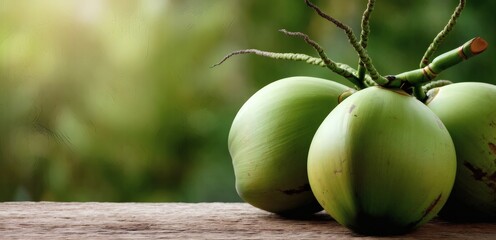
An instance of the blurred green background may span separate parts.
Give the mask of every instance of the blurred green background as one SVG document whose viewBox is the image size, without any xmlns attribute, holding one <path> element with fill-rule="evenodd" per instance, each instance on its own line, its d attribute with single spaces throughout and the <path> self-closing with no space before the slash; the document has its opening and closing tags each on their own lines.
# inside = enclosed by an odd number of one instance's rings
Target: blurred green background
<svg viewBox="0 0 496 240">
<path fill-rule="evenodd" d="M 182 201 L 187 202 L 210 201 L 239 201 L 234 186 L 234 177 L 227 145 L 227 138 L 231 122 L 239 108 L 254 92 L 270 82 L 289 76 L 304 75 L 331 79 L 345 83 L 343 79 L 325 69 L 298 62 L 277 61 L 256 56 L 236 56 L 217 68 L 208 68 L 234 49 L 254 48 L 280 52 L 300 52 L 316 56 L 315 52 L 300 39 L 290 38 L 278 32 L 280 28 L 307 33 L 324 47 L 332 59 L 355 66 L 357 58 L 342 32 L 318 16 L 300 0 L 153 0 L 133 1 L 111 0 L 63 0 L 21 1 L 0 1 L 0 201 L 23 200 L 76 201 Z M 444 25 L 458 2 L 454 0 L 427 1 L 386 0 L 377 2 L 372 18 L 369 53 L 381 74 L 394 74 L 416 68 L 420 59 L 431 40 Z M 489 49 L 481 55 L 443 73 L 441 78 L 456 81 L 478 81 L 496 83 L 495 19 L 496 1 L 469 1 L 457 25 L 436 54 L 451 50 L 477 35 L 491 43 Z M 367 1 L 316 1 L 324 10 L 351 26 L 358 35 L 361 15 Z"/>
</svg>

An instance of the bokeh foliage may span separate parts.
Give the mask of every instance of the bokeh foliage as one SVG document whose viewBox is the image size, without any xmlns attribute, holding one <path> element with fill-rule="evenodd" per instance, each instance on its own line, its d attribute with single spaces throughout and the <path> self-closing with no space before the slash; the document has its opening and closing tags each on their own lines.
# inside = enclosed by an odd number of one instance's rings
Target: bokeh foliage
<svg viewBox="0 0 496 240">
<path fill-rule="evenodd" d="M 227 137 L 231 121 L 242 104 L 257 90 L 276 79 L 297 75 L 304 75 L 327 78 L 346 83 L 343 79 L 325 69 L 294 62 L 279 61 L 253 56 L 238 56 L 213 69 L 208 67 L 231 51 L 247 47 L 282 52 L 299 52 L 315 55 L 314 51 L 300 40 L 287 37 L 276 31 L 281 28 L 305 32 L 322 45 L 332 59 L 355 66 L 357 58 L 343 33 L 316 15 L 299 0 L 250 1 L 236 0 L 150 0 L 136 1 L 102 0 L 71 1 L 59 0 L 37 1 L 5 1 L 0 1 L 0 200 L 113 201 L 240 201 L 234 189 L 234 178 L 227 146 Z M 444 25 L 457 4 L 456 0 L 427 1 L 387 0 L 377 2 L 373 16 L 368 51 L 381 74 L 393 74 L 417 68 L 421 57 L 431 40 Z M 496 83 L 495 19 L 496 1 L 468 1 L 467 6 L 455 28 L 437 54 L 454 48 L 475 36 L 481 36 L 491 44 L 485 53 L 442 74 L 441 78 L 456 81 L 478 81 Z M 361 17 L 366 1 L 314 1 L 329 13 L 353 27 L 358 35 Z"/>
</svg>

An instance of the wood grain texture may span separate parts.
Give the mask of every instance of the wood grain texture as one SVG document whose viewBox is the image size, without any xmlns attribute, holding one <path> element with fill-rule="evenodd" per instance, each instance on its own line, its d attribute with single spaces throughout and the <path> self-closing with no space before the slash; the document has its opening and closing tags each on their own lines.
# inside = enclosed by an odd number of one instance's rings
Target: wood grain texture
<svg viewBox="0 0 496 240">
<path fill-rule="evenodd" d="M 0 239 L 363 239 L 374 239 L 374 237 L 367 237 L 354 234 L 334 221 L 324 212 L 316 214 L 306 219 L 292 220 L 283 218 L 257 209 L 245 203 L 91 203 L 19 202 L 0 203 Z M 439 220 L 435 220 L 409 234 L 390 238 L 413 239 L 496 239 L 496 223 L 459 224 L 443 222 Z"/>
</svg>

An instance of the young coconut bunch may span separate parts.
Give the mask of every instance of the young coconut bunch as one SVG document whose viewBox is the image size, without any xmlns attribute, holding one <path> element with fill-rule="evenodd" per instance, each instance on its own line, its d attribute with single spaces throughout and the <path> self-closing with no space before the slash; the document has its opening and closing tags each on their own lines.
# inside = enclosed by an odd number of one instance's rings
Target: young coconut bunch
<svg viewBox="0 0 496 240">
<path fill-rule="evenodd" d="M 318 44 L 303 33 L 281 30 L 284 34 L 301 38 L 316 50 L 320 59 L 303 54 L 267 52 L 255 49 L 240 50 L 227 55 L 218 65 L 234 55 L 250 53 L 272 58 L 301 61 L 327 68 L 349 80 L 356 86 L 354 90 L 329 80 L 301 77 L 279 80 L 263 88 L 248 100 L 235 117 L 229 136 L 229 147 L 236 178 L 236 189 L 243 199 L 254 206 L 268 211 L 285 215 L 309 214 L 319 210 L 319 204 L 340 223 L 358 233 L 378 235 L 403 233 L 419 227 L 437 214 L 448 198 L 455 178 L 456 166 L 455 148 L 447 129 L 441 121 L 423 102 L 429 89 L 451 83 L 447 81 L 433 81 L 442 71 L 485 50 L 487 44 L 482 38 L 474 38 L 460 47 L 439 56 L 429 63 L 429 59 L 437 46 L 452 28 L 464 5 L 464 0 L 460 3 L 445 29 L 436 37 L 426 53 L 420 69 L 389 76 L 379 75 L 366 51 L 369 28 L 369 18 L 376 1 L 370 0 L 362 18 L 362 30 L 359 41 L 348 26 L 326 14 L 311 2 L 306 0 L 306 4 L 327 20 L 344 30 L 359 57 L 358 71 L 345 64 L 332 61 Z"/>
<path fill-rule="evenodd" d="M 337 106 L 326 118 L 318 129 L 311 143 L 308 158 L 308 176 L 313 193 L 325 210 L 340 223 L 358 233 L 369 235 L 385 235 L 406 233 L 429 221 L 439 212 L 447 200 L 455 180 L 456 168 L 456 153 L 450 134 L 439 118 L 422 102 L 426 100 L 425 91 L 434 86 L 448 83 L 445 81 L 432 83 L 436 76 L 444 70 L 470 57 L 477 55 L 486 49 L 487 44 L 482 38 L 474 38 L 460 47 L 439 56 L 429 63 L 429 59 L 435 49 L 451 29 L 465 3 L 461 1 L 445 29 L 435 39 L 425 55 L 420 69 L 391 76 L 382 77 L 374 68 L 362 45 L 358 44 L 351 31 L 345 28 L 350 41 L 360 57 L 360 66 L 365 67 L 371 78 L 379 86 L 372 86 L 354 93 Z M 340 27 L 343 25 L 324 13 L 310 2 L 305 1 L 320 15 Z"/>
</svg>

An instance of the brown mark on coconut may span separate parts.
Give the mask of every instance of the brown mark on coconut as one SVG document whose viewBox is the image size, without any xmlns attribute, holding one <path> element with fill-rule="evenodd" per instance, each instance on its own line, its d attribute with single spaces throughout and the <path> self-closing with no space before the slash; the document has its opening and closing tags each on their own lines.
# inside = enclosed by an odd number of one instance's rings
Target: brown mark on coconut
<svg viewBox="0 0 496 240">
<path fill-rule="evenodd" d="M 486 177 L 487 173 L 486 173 L 481 169 L 474 166 L 470 163 L 468 162 L 464 162 L 464 166 L 472 172 L 472 177 L 473 175 L 474 179 L 479 181 Z"/>
<path fill-rule="evenodd" d="M 291 195 L 297 194 L 305 192 L 311 191 L 311 188 L 309 184 L 308 183 L 299 187 L 291 189 L 285 190 L 281 190 L 284 194 Z"/>
<path fill-rule="evenodd" d="M 496 145 L 493 143 L 489 142 L 488 145 L 491 151 L 495 156 L 496 154 Z"/>
<path fill-rule="evenodd" d="M 427 210 L 425 210 L 422 218 L 426 217 L 434 208 L 439 202 L 442 196 L 442 192 L 441 194 L 439 194 L 437 198 L 432 202 L 431 203 L 428 208 L 425 209 Z"/>
<path fill-rule="evenodd" d="M 464 162 L 464 166 L 468 168 L 472 173 L 472 177 L 473 176 L 475 180 L 484 182 L 487 186 L 495 192 L 496 192 L 496 171 L 491 174 L 485 173 L 482 169 L 478 168 L 467 162 Z"/>
<path fill-rule="evenodd" d="M 420 219 L 409 224 L 407 225 L 412 227 L 417 225 L 432 211 L 439 202 L 442 196 L 442 193 L 440 193 L 431 203 L 424 211 L 423 214 Z"/>
<path fill-rule="evenodd" d="M 487 181 L 485 181 L 486 185 L 491 188 L 495 193 L 496 191 L 496 172 L 493 172 L 492 174 L 487 177 Z"/>
</svg>

